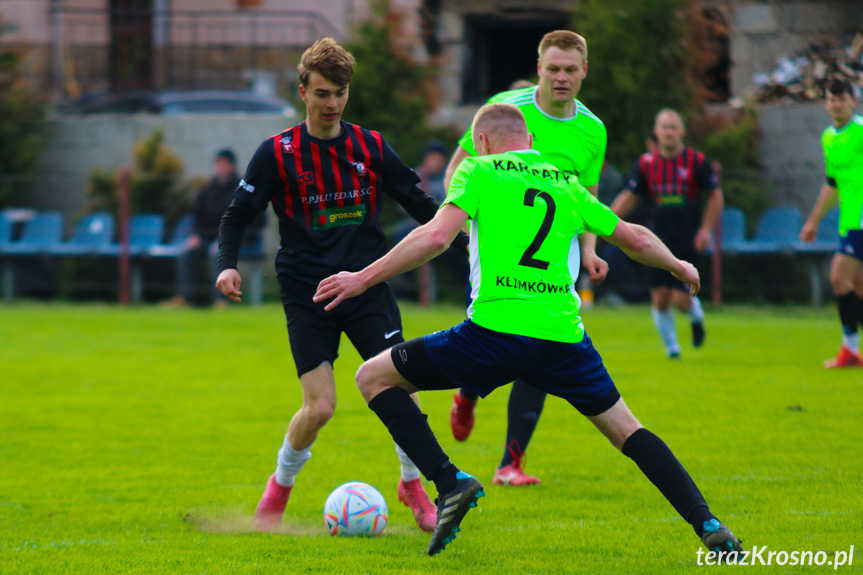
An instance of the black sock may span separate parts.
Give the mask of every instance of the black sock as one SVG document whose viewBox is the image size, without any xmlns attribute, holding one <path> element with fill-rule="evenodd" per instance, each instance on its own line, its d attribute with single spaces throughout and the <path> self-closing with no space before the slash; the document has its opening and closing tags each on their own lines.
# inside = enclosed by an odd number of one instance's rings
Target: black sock
<svg viewBox="0 0 863 575">
<path fill-rule="evenodd" d="M 526 451 L 543 409 L 546 393 L 531 386 L 521 380 L 517 380 L 513 383 L 508 404 L 508 422 L 506 442 L 506 449 L 501 462 L 501 467 L 512 464 L 515 458 L 520 458 Z"/>
<path fill-rule="evenodd" d="M 857 320 L 861 327 L 863 325 L 863 298 L 857 296 Z"/>
<path fill-rule="evenodd" d="M 857 326 L 861 319 L 861 310 L 863 310 L 861 306 L 860 300 L 854 291 L 837 297 L 837 304 L 840 322 L 842 326 L 843 333 L 846 335 L 852 335 L 857 333 Z"/>
<path fill-rule="evenodd" d="M 465 389 L 460 389 L 460 392 L 462 396 L 466 399 L 471 400 L 477 400 L 479 396 L 475 393 L 467 390 Z"/>
<path fill-rule="evenodd" d="M 631 435 L 622 446 L 622 453 L 635 461 L 646 477 L 653 483 L 686 521 L 691 524 L 700 538 L 703 533 L 703 523 L 714 518 L 703 496 L 689 475 L 668 447 L 660 438 L 645 428 L 641 428 Z"/>
<path fill-rule="evenodd" d="M 439 492 L 447 492 L 455 488 L 457 468 L 450 463 L 449 459 L 442 449 L 427 422 L 427 417 L 414 402 L 406 391 L 400 388 L 394 387 L 381 392 L 369 402 L 369 406 L 386 426 L 395 441 L 410 458 L 427 479 L 434 482 Z"/>
</svg>

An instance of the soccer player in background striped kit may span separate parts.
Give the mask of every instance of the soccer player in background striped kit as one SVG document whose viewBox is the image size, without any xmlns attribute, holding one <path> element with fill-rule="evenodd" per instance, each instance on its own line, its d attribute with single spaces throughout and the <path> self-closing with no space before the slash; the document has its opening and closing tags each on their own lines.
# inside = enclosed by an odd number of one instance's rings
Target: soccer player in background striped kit
<svg viewBox="0 0 863 575">
<path fill-rule="evenodd" d="M 840 245 L 832 260 L 830 278 L 837 300 L 838 311 L 843 334 L 841 347 L 836 357 L 823 362 L 826 368 L 863 367 L 859 351 L 860 339 L 858 324 L 863 322 L 863 206 L 863 117 L 853 113 L 857 103 L 853 87 L 846 81 L 837 79 L 830 83 L 825 95 L 825 106 L 834 123 L 824 131 L 821 138 L 825 161 L 826 181 L 822 186 L 816 203 L 800 233 L 800 240 L 810 242 L 816 238 L 818 225 L 830 208 L 839 200 L 840 206 L 839 230 Z"/>
<path fill-rule="evenodd" d="M 586 41 L 580 34 L 567 30 L 558 30 L 546 34 L 539 43 L 537 64 L 538 86 L 506 91 L 492 97 L 488 103 L 506 103 L 514 105 L 522 111 L 533 138 L 533 149 L 540 151 L 544 159 L 565 173 L 575 175 L 583 186 L 596 196 L 606 148 L 607 135 L 604 123 L 576 98 L 588 69 L 588 50 Z M 501 462 L 492 480 L 495 484 L 518 486 L 540 483 L 540 478 L 524 473 L 524 455 L 543 409 L 546 393 L 515 380 L 509 399 L 506 445 Z M 595 283 L 603 280 L 608 270 L 607 264 L 595 254 L 596 236 L 586 232 L 581 239 L 573 238 L 569 254 L 570 271 L 573 279 L 577 278 L 582 263 Z M 458 441 L 465 441 L 471 433 L 475 418 L 474 411 L 478 396 L 469 390 L 462 389 L 455 393 L 450 418 L 453 435 Z M 472 135 L 469 129 L 462 138 L 448 166 L 445 184 L 448 188 L 453 175 L 464 159 L 477 154 L 472 142 Z M 472 298 L 475 298 L 477 278 L 471 277 Z"/>
<path fill-rule="evenodd" d="M 650 227 L 678 258 L 695 263 L 699 254 L 709 247 L 713 230 L 721 214 L 724 203 L 723 194 L 709 160 L 703 154 L 684 145 L 685 126 L 679 113 L 671 109 L 663 109 L 656 115 L 653 130 L 657 138 L 656 150 L 644 154 L 636 161 L 628 178 L 627 186 L 613 202 L 612 209 L 619 217 L 627 217 L 639 200 L 648 201 L 651 208 Z M 704 313 L 698 297 L 690 295 L 687 286 L 662 269 L 650 268 L 648 272 L 653 318 L 669 358 L 679 358 L 681 352 L 677 337 L 673 307 L 689 315 L 694 348 L 700 347 L 705 340 Z M 699 212 L 699 193 L 708 196 L 703 217 Z"/>
<path fill-rule="evenodd" d="M 364 360 L 404 340 L 399 309 L 389 285 L 382 284 L 339 312 L 329 312 L 311 300 L 320 280 L 343 269 L 360 270 L 386 252 L 385 238 L 379 220 L 385 194 L 393 198 L 420 224 L 433 219 L 438 203 L 416 186 L 421 178 L 402 162 L 381 134 L 341 120 L 347 101 L 355 62 L 353 56 L 328 37 L 306 49 L 297 68 L 307 116 L 305 121 L 265 140 L 255 153 L 221 221 L 218 289 L 233 301 L 240 301 L 241 279 L 236 266 L 245 227 L 271 203 L 278 217 L 281 242 L 275 263 L 286 318 L 291 349 L 303 394 L 303 405 L 292 418 L 277 458 L 277 469 L 270 478 L 255 513 L 258 529 L 268 530 L 279 526 L 297 475 L 311 456 L 311 446 L 336 409 L 336 390 L 333 369 L 342 333 L 346 334 Z M 419 471 L 397 444 L 401 467 L 398 500 L 410 507 L 417 525 L 426 532 L 435 529 L 436 511 L 422 485 Z M 466 251 L 468 240 L 463 233 L 453 244 Z"/>
</svg>

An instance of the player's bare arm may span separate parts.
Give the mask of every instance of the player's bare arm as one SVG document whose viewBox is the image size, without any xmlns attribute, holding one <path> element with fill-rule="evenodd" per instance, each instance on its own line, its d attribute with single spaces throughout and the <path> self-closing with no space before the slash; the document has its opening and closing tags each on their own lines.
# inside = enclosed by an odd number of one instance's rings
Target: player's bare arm
<svg viewBox="0 0 863 575">
<path fill-rule="evenodd" d="M 613 212 L 620 218 L 626 218 L 632 211 L 637 204 L 639 200 L 638 196 L 629 189 L 624 189 L 617 196 L 610 207 Z"/>
<path fill-rule="evenodd" d="M 724 198 L 721 188 L 717 187 L 712 190 L 709 197 L 702 220 L 702 224 L 697 231 L 694 241 L 694 246 L 698 252 L 704 252 L 710 245 L 712 231 L 715 229 L 724 206 Z"/>
<path fill-rule="evenodd" d="M 445 204 L 431 221 L 415 229 L 388 253 L 359 272 L 340 272 L 321 281 L 313 300 L 318 302 L 332 298 L 336 298 L 324 308 L 328 311 L 334 309 L 345 299 L 358 296 L 369 288 L 394 276 L 416 268 L 444 252 L 451 244 L 467 220 L 467 213 L 453 204 Z"/>
<path fill-rule="evenodd" d="M 838 189 L 825 183 L 822 186 L 815 204 L 800 233 L 799 237 L 801 241 L 807 242 L 811 242 L 816 239 L 817 229 L 819 224 L 826 214 L 836 203 L 838 199 Z"/>
<path fill-rule="evenodd" d="M 620 248 L 633 260 L 643 264 L 663 269 L 689 285 L 691 295 L 696 295 L 700 289 L 700 278 L 697 270 L 691 263 L 677 259 L 658 237 L 645 227 L 633 224 L 620 220 L 611 236 L 606 237 L 607 241 Z"/>
</svg>

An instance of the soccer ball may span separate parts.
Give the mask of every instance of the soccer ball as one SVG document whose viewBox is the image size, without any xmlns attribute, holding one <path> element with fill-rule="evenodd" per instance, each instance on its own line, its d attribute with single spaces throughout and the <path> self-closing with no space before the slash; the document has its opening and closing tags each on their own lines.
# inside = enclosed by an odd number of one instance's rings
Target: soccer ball
<svg viewBox="0 0 863 575">
<path fill-rule="evenodd" d="M 349 482 L 338 487 L 329 495 L 324 507 L 324 521 L 330 534 L 336 536 L 375 536 L 383 532 L 387 524 L 388 516 L 388 507 L 382 495 L 373 486 L 360 482 Z"/>
</svg>

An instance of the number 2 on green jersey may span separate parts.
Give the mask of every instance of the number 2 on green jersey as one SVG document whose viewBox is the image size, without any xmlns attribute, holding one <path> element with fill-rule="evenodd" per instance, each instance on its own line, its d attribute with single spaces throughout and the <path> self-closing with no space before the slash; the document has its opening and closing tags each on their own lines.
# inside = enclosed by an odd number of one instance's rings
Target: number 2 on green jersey
<svg viewBox="0 0 863 575">
<path fill-rule="evenodd" d="M 539 250 L 543 242 L 548 235 L 550 231 L 554 217 L 556 208 L 554 200 L 548 193 L 532 188 L 528 188 L 525 194 L 524 205 L 530 207 L 534 207 L 536 198 L 539 197 L 545 201 L 546 205 L 546 212 L 537 234 L 524 253 L 519 261 L 519 265 L 547 270 L 549 266 L 549 262 L 537 259 L 533 257 Z"/>
</svg>

